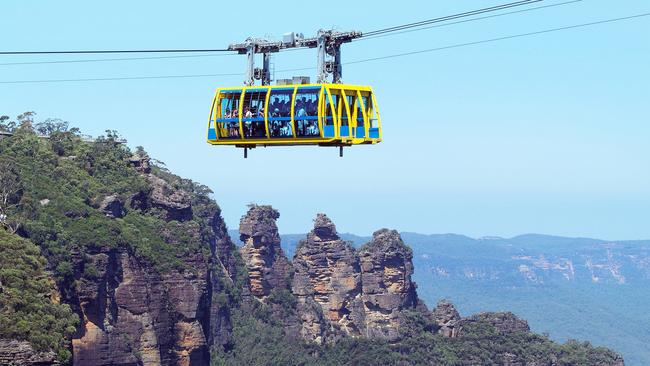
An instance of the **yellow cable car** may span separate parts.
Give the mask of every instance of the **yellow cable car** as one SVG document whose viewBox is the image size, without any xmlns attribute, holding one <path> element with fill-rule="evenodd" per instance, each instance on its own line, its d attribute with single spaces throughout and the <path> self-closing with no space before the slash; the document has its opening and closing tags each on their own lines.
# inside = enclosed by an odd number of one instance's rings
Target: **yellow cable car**
<svg viewBox="0 0 650 366">
<path fill-rule="evenodd" d="M 214 98 L 210 114 L 208 130 L 208 143 L 215 145 L 232 145 L 245 148 L 253 148 L 257 146 L 299 145 L 346 146 L 361 144 L 375 144 L 380 142 L 382 134 L 380 118 L 375 97 L 370 87 L 342 84 L 295 84 L 287 85 L 235 87 L 218 89 Z"/>
<path fill-rule="evenodd" d="M 229 145 L 244 148 L 244 158 L 249 148 L 260 146 L 298 146 L 303 145 L 338 146 L 341 157 L 345 146 L 380 143 L 382 138 L 382 130 L 376 99 L 370 87 L 342 83 L 341 45 L 361 36 L 360 32 L 342 32 L 331 30 L 319 30 L 316 38 L 304 38 L 303 34 L 287 33 L 280 42 L 249 38 L 243 43 L 230 45 L 228 49 L 248 56 L 244 87 L 217 88 L 210 112 L 207 142 L 213 145 Z M 297 47 L 317 48 L 317 83 L 310 85 L 308 76 L 277 80 L 277 85 L 270 86 L 270 54 L 284 49 Z M 263 54 L 262 69 L 255 68 L 255 54 Z M 261 80 L 261 85 L 255 85 L 255 79 Z M 333 82 L 327 81 L 331 73 Z"/>
</svg>

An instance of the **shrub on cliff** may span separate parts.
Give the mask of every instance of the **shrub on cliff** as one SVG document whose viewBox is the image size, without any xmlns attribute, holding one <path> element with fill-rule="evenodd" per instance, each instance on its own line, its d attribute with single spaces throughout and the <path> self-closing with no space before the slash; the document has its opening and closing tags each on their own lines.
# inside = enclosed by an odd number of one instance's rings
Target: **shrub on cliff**
<svg viewBox="0 0 650 366">
<path fill-rule="evenodd" d="M 77 315 L 73 313 L 68 305 L 59 304 L 54 302 L 54 284 L 45 271 L 46 261 L 37 246 L 28 240 L 24 239 L 0 229 L 0 288 L 0 338 L 23 340 L 29 341 L 37 351 L 47 351 L 52 350 L 58 354 L 61 362 L 69 361 L 70 355 L 68 348 L 69 338 L 75 330 L 78 320 Z"/>
</svg>

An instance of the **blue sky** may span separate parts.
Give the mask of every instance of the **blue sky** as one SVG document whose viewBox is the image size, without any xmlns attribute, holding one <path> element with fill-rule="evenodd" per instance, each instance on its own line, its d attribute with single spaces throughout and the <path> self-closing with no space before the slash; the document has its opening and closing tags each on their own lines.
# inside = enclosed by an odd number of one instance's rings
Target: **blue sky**
<svg viewBox="0 0 650 366">
<path fill-rule="evenodd" d="M 342 160 L 335 149 L 301 147 L 256 149 L 243 161 L 241 149 L 208 146 L 204 141 L 206 119 L 215 87 L 240 85 L 242 76 L 122 81 L 0 84 L 0 114 L 16 115 L 26 110 L 35 110 L 39 119 L 54 117 L 66 120 L 95 136 L 110 128 L 120 131 L 133 147 L 141 144 L 154 157 L 166 163 L 173 172 L 211 186 L 229 227 L 235 227 L 249 202 L 271 204 L 282 212 L 279 225 L 283 233 L 306 232 L 316 212 L 325 212 L 334 219 L 340 231 L 368 234 L 381 227 L 425 233 L 455 232 L 473 236 L 493 235 L 510 236 L 529 232 L 620 239 L 650 238 L 650 41 L 650 16 L 631 20 L 343 67 L 345 82 L 372 85 L 376 92 L 384 128 L 384 141 L 379 145 L 350 148 Z M 320 2 L 247 2 L 244 10 L 235 2 L 193 1 L 114 1 L 108 2 L 2 0 L 0 7 L 3 17 L 1 50 L 221 48 L 252 35 L 279 38 L 283 32 L 298 31 L 311 36 L 319 27 L 366 31 L 504 3 L 497 1 L 404 1 L 390 3 L 333 1 L 325 9 Z M 649 12 L 650 3 L 640 0 L 615 1 L 587 0 L 550 8 L 347 44 L 343 48 L 344 62 L 468 42 Z M 0 65 L 0 81 L 233 73 L 244 71 L 243 56 L 210 56 L 165 59 L 56 64 Z M 315 50 L 280 53 L 273 58 L 277 69 L 315 66 Z M 63 55 L 59 56 L 0 56 L 0 63 L 146 56 Z M 549 0 L 531 7 L 562 2 Z"/>
</svg>

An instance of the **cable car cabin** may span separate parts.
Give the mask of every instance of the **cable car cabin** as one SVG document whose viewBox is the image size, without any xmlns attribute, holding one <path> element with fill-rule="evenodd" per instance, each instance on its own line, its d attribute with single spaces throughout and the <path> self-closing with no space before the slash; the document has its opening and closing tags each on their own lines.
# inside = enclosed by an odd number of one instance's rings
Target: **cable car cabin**
<svg viewBox="0 0 650 366">
<path fill-rule="evenodd" d="M 331 146 L 348 146 L 360 144 L 375 144 L 381 142 L 382 132 L 380 118 L 375 97 L 370 87 L 341 84 L 301 84 L 297 85 L 255 86 L 228 88 L 218 88 L 211 109 L 208 130 L 208 143 L 215 145 L 231 145 L 244 148 L 253 148 L 257 146 L 308 145 Z"/>
</svg>

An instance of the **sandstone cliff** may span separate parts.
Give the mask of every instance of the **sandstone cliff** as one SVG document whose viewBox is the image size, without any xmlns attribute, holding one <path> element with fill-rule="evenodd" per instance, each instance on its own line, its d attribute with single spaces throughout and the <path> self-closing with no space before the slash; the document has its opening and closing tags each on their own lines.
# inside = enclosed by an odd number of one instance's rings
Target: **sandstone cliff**
<svg viewBox="0 0 650 366">
<path fill-rule="evenodd" d="M 218 210 L 213 207 L 199 212 L 206 224 L 205 228 L 191 220 L 197 218 L 192 209 L 192 193 L 173 186 L 172 182 L 150 173 L 148 157 L 130 160 L 148 182 L 148 188 L 131 196 L 126 209 L 145 211 L 155 207 L 171 225 L 159 233 L 165 241 L 173 245 L 180 245 L 180 241 L 189 241 L 207 249 L 187 253 L 177 258 L 179 267 L 162 271 L 153 264 L 127 249 L 111 247 L 99 247 L 76 257 L 74 264 L 75 287 L 67 300 L 76 305 L 83 323 L 72 342 L 74 365 L 210 365 L 210 346 L 228 343 L 229 337 L 228 305 L 215 300 L 224 285 L 223 281 L 232 281 L 231 275 L 235 270 L 235 260 L 232 252 L 233 248 Z M 104 200 L 101 208 L 111 207 L 107 216 L 114 218 L 121 216 L 114 214 L 125 209 L 113 204 L 105 204 L 114 200 Z M 89 266 L 93 271 L 93 277 L 83 276 Z M 181 231 L 184 238 L 178 238 Z"/>
</svg>

